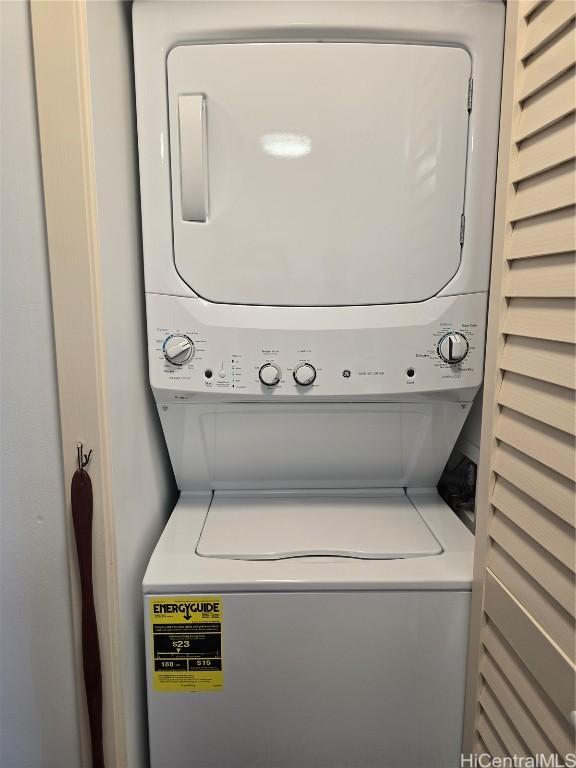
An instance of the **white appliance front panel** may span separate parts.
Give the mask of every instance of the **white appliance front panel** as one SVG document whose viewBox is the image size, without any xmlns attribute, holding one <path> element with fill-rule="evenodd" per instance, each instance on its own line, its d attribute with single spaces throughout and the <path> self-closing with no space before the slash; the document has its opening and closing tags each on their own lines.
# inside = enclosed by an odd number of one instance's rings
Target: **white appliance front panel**
<svg viewBox="0 0 576 768">
<path fill-rule="evenodd" d="M 159 413 L 178 487 L 182 490 L 245 489 L 428 487 L 436 485 L 469 411 L 471 404 L 458 402 L 356 403 L 320 403 L 311 401 L 299 403 L 241 403 L 163 404 L 159 406 Z"/>
<path fill-rule="evenodd" d="M 256 560 L 274 560 L 293 557 L 332 556 L 371 559 L 397 559 L 440 555 L 443 549 L 403 489 L 396 488 L 360 495 L 350 492 L 306 494 L 295 492 L 249 493 L 218 491 L 214 493 L 196 550 L 199 556 L 223 559 Z"/>
<path fill-rule="evenodd" d="M 486 314 L 486 294 L 437 298 L 417 304 L 375 307 L 319 308 L 246 307 L 210 304 L 204 300 L 147 294 L 147 307 L 150 379 L 157 402 L 258 400 L 262 401 L 373 398 L 396 396 L 404 397 L 443 392 L 470 401 L 482 381 Z M 465 359 L 457 366 L 444 362 L 439 355 L 439 341 L 452 331 L 465 336 L 468 349 Z M 164 354 L 167 341 L 181 335 L 194 343 L 192 357 L 182 365 L 169 363 Z M 265 386 L 260 379 L 261 367 L 272 363 L 281 374 L 277 386 Z M 300 365 L 311 364 L 316 374 L 310 386 L 298 385 L 294 376 Z"/>
<path fill-rule="evenodd" d="M 470 592 L 370 592 L 350 591 L 318 593 L 310 583 L 309 592 L 222 594 L 222 690 L 206 692 L 158 692 L 153 689 L 154 642 L 148 619 L 145 633 L 151 768 L 357 768 L 447 768 L 459 764 Z M 202 594 L 193 583 L 178 597 Z M 149 596 L 144 597 L 144 615 L 149 617 Z"/>
<path fill-rule="evenodd" d="M 421 301 L 437 294 L 459 270 L 461 253 L 460 230 L 463 211 L 468 131 L 468 85 L 471 72 L 471 55 L 461 47 L 340 42 L 272 43 L 178 45 L 167 56 L 175 265 L 181 277 L 196 294 L 212 302 L 258 305 L 317 306 L 384 304 Z"/>
</svg>

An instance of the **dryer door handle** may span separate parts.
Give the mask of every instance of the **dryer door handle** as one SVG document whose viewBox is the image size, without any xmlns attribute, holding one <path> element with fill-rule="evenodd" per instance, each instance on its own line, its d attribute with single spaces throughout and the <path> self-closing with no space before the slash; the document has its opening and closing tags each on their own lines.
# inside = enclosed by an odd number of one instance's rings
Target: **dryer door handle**
<svg viewBox="0 0 576 768">
<path fill-rule="evenodd" d="M 205 97 L 202 93 L 201 94 L 180 95 L 178 101 L 181 198 L 182 219 L 186 221 L 203 222 L 207 221 L 207 183 Z"/>
</svg>

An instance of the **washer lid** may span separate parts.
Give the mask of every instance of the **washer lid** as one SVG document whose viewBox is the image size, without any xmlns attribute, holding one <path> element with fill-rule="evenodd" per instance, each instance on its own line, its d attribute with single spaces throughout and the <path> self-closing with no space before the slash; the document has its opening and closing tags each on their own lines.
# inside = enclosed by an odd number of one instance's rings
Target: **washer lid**
<svg viewBox="0 0 576 768">
<path fill-rule="evenodd" d="M 471 56 L 462 48 L 438 45 L 370 43 L 290 43 L 181 44 L 170 51 L 167 59 L 172 183 L 174 260 L 179 275 L 200 296 L 212 302 L 259 305 L 338 306 L 418 302 L 436 295 L 458 271 L 461 257 L 460 232 L 464 201 L 468 126 L 468 85 L 471 72 Z"/>
<path fill-rule="evenodd" d="M 216 492 L 213 497 L 197 547 L 197 554 L 206 557 L 245 560 L 267 560 L 311 556 L 336 556 L 369 559 L 392 559 L 422 557 L 442 554 L 443 549 L 401 488 L 372 495 L 340 493 L 332 495 L 321 492 L 317 494 L 270 493 L 252 494 Z"/>
</svg>

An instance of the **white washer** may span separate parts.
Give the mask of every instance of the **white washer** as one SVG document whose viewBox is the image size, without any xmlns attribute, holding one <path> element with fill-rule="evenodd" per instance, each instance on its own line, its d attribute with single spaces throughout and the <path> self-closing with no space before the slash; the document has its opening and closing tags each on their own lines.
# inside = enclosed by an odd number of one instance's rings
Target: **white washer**
<svg viewBox="0 0 576 768">
<path fill-rule="evenodd" d="M 146 643 L 151 760 L 153 766 L 244 766 L 254 768 L 310 766 L 411 766 L 457 766 L 461 732 L 473 538 L 431 488 L 404 494 L 398 491 L 268 495 L 226 494 L 210 496 L 183 493 L 155 550 L 145 577 Z M 159 669 L 166 658 L 172 664 L 175 654 L 162 655 L 164 634 L 152 635 L 152 625 L 164 633 L 164 626 L 148 619 L 154 597 L 174 596 L 192 601 L 215 595 L 222 599 L 221 634 L 214 635 L 222 664 L 222 688 L 203 693 L 155 690 L 154 647 Z M 187 639 L 206 647 L 198 633 L 179 634 L 190 626 L 176 625 L 175 640 Z M 318 556 L 324 547 L 333 553 L 348 550 L 352 556 Z M 326 519 L 332 509 L 338 513 L 334 527 L 326 527 Z M 214 504 L 225 503 L 210 526 Z M 303 529 L 301 517 L 314 522 Z M 189 691 L 200 683 L 188 680 Z M 269 558 L 297 553 L 299 557 Z"/>
<path fill-rule="evenodd" d="M 156 2 L 134 5 L 134 39 L 150 379 L 181 497 L 150 560 L 144 583 L 150 748 L 152 768 L 337 768 L 446 768 L 459 763 L 473 538 L 433 490 L 482 380 L 496 154 L 504 7 L 498 2 Z"/>
</svg>

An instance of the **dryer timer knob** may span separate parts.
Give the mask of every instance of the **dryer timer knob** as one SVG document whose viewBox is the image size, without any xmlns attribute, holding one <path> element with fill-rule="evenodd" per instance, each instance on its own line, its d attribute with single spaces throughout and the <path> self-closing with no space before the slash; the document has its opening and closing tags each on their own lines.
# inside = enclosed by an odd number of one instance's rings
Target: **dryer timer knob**
<svg viewBox="0 0 576 768">
<path fill-rule="evenodd" d="M 467 356 L 469 349 L 468 341 L 463 334 L 456 332 L 451 332 L 442 337 L 438 345 L 438 353 L 442 360 L 447 363 L 452 365 L 460 363 Z"/>
<path fill-rule="evenodd" d="M 165 357 L 171 364 L 181 366 L 188 362 L 192 357 L 194 353 L 194 345 L 192 341 L 188 336 L 181 334 L 175 334 L 170 336 L 164 341 L 163 348 L 163 352 Z"/>
</svg>

